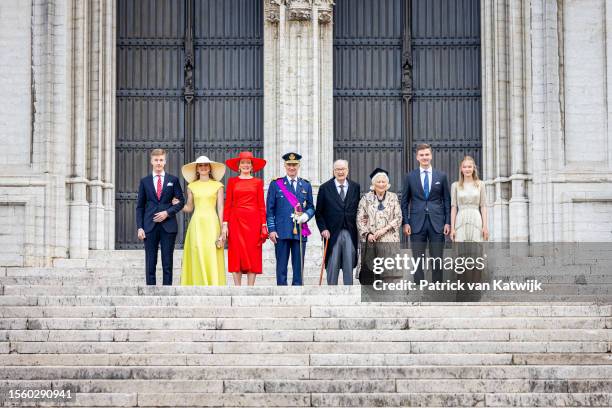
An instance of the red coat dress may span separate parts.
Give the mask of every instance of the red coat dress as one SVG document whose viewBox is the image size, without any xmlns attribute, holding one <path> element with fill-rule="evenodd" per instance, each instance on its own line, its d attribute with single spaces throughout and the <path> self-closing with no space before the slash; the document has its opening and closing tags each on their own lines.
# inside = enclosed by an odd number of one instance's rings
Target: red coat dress
<svg viewBox="0 0 612 408">
<path fill-rule="evenodd" d="M 223 218 L 228 224 L 228 271 L 262 274 L 262 241 L 261 236 L 262 224 L 266 224 L 266 213 L 263 188 L 263 180 L 258 178 L 244 179 L 233 177 L 228 180 Z"/>
</svg>

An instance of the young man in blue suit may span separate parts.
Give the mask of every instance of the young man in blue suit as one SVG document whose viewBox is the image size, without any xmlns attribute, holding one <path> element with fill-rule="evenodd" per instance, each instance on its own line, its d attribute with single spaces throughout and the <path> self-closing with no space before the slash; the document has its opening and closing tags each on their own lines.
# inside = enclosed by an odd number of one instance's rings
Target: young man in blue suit
<svg viewBox="0 0 612 408">
<path fill-rule="evenodd" d="M 307 238 L 310 234 L 307 223 L 315 214 L 311 184 L 306 180 L 297 176 L 302 155 L 292 152 L 282 156 L 285 163 L 286 176 L 272 181 L 268 188 L 266 214 L 270 240 L 275 244 L 276 268 L 277 285 L 287 285 L 287 267 L 290 253 L 291 257 L 293 274 L 292 285 L 303 285 L 302 273 L 303 259 L 305 254 Z"/>
<path fill-rule="evenodd" d="M 164 149 L 154 149 L 151 154 L 152 173 L 140 180 L 136 213 L 136 217 L 139 239 L 144 240 L 146 259 L 146 285 L 156 285 L 156 277 L 157 253 L 160 243 L 163 272 L 163 285 L 172 285 L 173 261 L 173 254 L 178 227 L 176 215 L 184 205 L 184 198 L 178 177 L 165 173 L 166 155 Z M 175 196 L 180 202 L 173 206 L 171 202 Z"/>
<path fill-rule="evenodd" d="M 404 235 L 410 236 L 412 247 L 413 257 L 424 256 L 426 247 L 429 247 L 429 257 L 442 257 L 445 238 L 450 232 L 450 211 L 451 203 L 449 186 L 447 176 L 444 172 L 433 169 L 431 165 L 432 157 L 432 150 L 429 144 L 419 144 L 416 149 L 416 158 L 419 163 L 419 167 L 406 175 L 403 184 L 401 203 Z M 432 272 L 432 282 L 441 282 L 443 278 L 443 272 L 441 266 L 442 258 L 439 262 L 435 262 Z M 425 278 L 421 262 L 414 275 L 414 281 L 418 283 Z"/>
</svg>

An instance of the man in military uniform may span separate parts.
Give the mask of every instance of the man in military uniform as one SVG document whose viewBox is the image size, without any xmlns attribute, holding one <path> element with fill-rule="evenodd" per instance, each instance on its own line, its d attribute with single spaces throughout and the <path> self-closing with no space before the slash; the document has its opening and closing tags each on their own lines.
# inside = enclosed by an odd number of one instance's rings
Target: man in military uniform
<svg viewBox="0 0 612 408">
<path fill-rule="evenodd" d="M 286 176 L 272 180 L 267 192 L 267 223 L 270 239 L 275 245 L 277 285 L 287 285 L 287 267 L 290 253 L 291 257 L 293 274 L 292 285 L 302 285 L 302 270 L 307 238 L 310 233 L 307 223 L 314 215 L 315 211 L 313 200 L 312 188 L 309 181 L 297 176 L 302 156 L 297 153 L 291 152 L 282 156 L 285 163 Z"/>
</svg>

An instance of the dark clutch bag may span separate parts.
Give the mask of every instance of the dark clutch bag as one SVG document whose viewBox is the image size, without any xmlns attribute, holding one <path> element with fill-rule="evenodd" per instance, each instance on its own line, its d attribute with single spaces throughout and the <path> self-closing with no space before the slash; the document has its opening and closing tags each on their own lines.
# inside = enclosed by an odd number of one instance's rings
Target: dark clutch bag
<svg viewBox="0 0 612 408">
<path fill-rule="evenodd" d="M 374 260 L 376 257 L 376 243 L 367 242 L 367 238 L 366 241 L 362 243 L 361 260 L 360 258 L 361 266 L 359 276 L 359 280 L 362 285 L 372 285 L 377 278 L 373 270 L 374 268 Z"/>
</svg>

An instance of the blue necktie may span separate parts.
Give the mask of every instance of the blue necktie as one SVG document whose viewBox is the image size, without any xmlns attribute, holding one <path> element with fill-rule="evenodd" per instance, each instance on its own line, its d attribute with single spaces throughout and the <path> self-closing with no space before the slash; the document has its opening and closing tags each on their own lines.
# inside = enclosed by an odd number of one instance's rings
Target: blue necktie
<svg viewBox="0 0 612 408">
<path fill-rule="evenodd" d="M 429 199 L 428 198 L 430 191 L 429 182 L 428 171 L 425 171 L 424 184 L 424 191 L 425 199 Z"/>
</svg>

